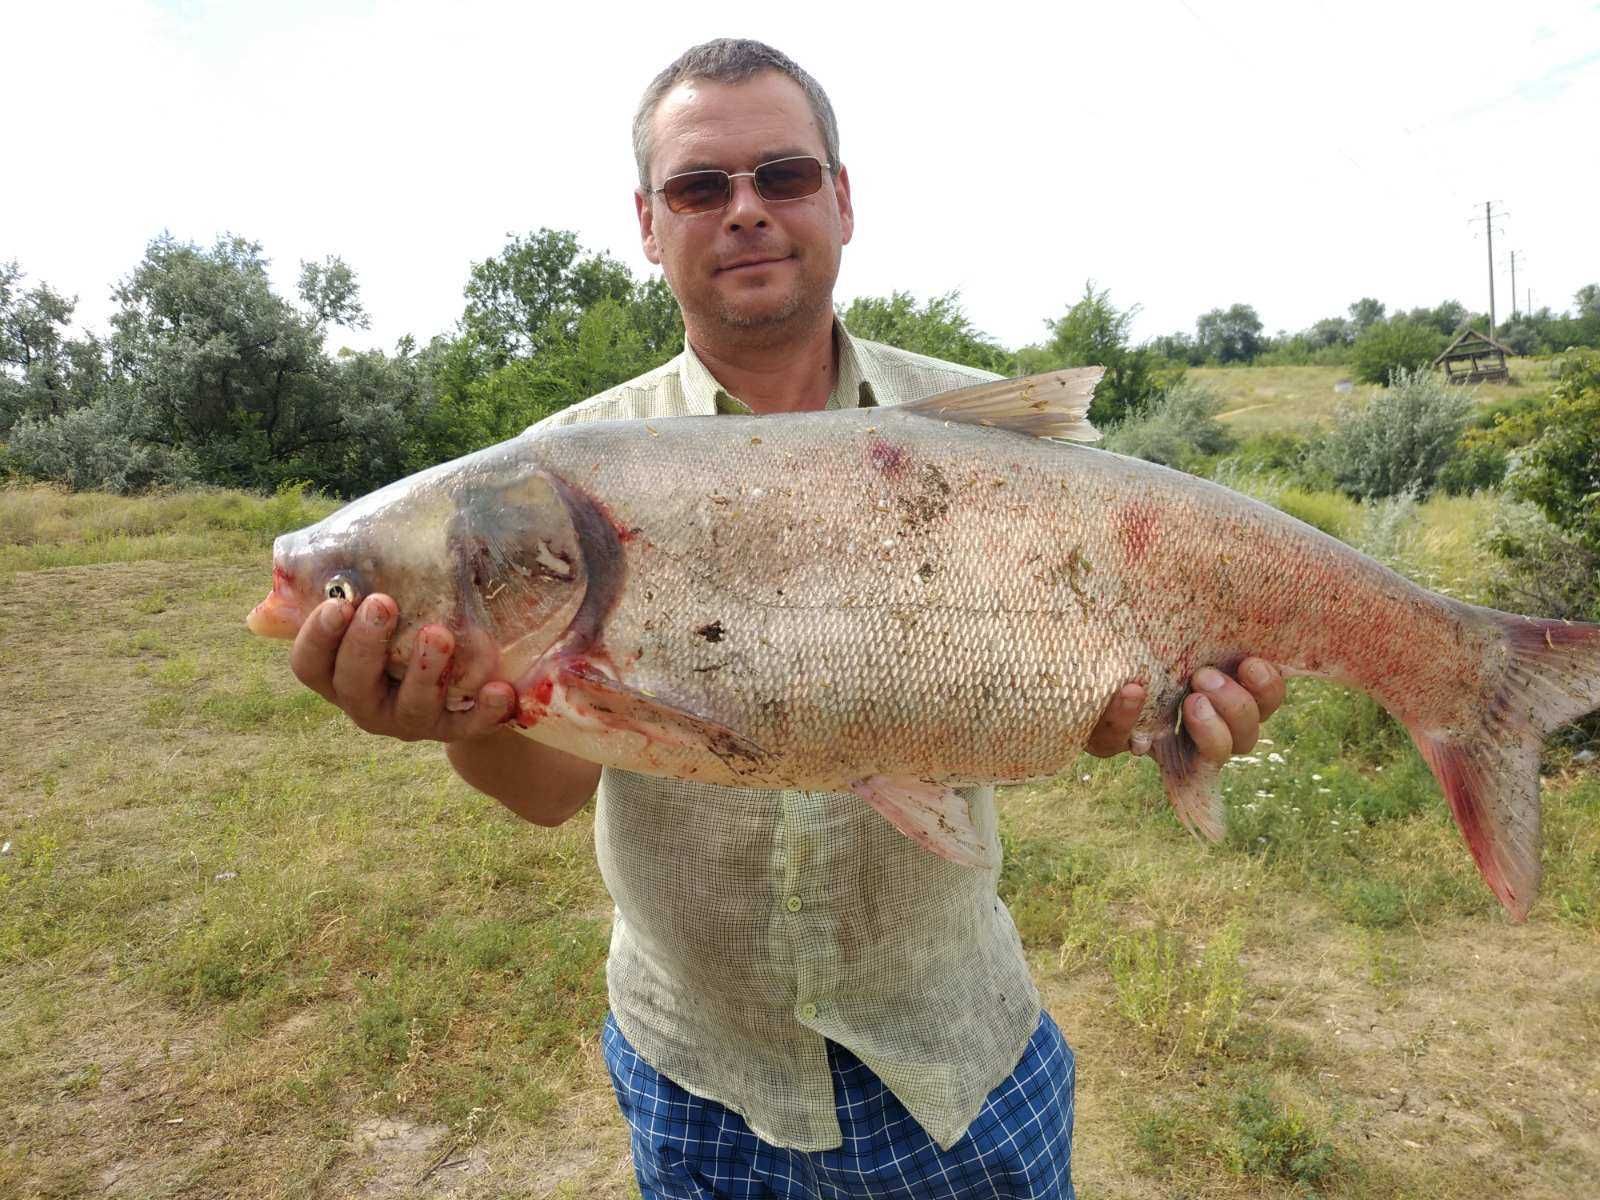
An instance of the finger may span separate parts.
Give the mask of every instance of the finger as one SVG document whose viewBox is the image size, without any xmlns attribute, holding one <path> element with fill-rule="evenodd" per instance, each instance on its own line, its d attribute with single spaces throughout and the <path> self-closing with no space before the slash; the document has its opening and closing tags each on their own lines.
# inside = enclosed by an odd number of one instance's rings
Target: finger
<svg viewBox="0 0 1600 1200">
<path fill-rule="evenodd" d="M 1183 732 L 1192 740 L 1204 758 L 1217 765 L 1227 762 L 1233 753 L 1234 738 L 1231 730 L 1204 693 L 1194 692 L 1185 698 L 1182 709 Z"/>
<path fill-rule="evenodd" d="M 383 594 L 373 594 L 361 603 L 350 623 L 338 652 L 333 675 L 334 701 L 363 727 L 382 720 L 389 701 L 389 686 L 385 670 L 389 641 L 394 628 L 397 611 L 392 600 Z"/>
<path fill-rule="evenodd" d="M 437 736 L 444 741 L 462 741 L 483 735 L 502 725 L 513 712 L 516 695 L 515 689 L 509 683 L 498 682 L 484 685 L 477 694 L 473 708 L 464 712 L 445 712 Z"/>
<path fill-rule="evenodd" d="M 1263 659 L 1252 657 L 1241 662 L 1238 671 L 1239 680 L 1254 696 L 1260 720 L 1264 722 L 1280 707 L 1285 698 L 1285 682 L 1283 676 L 1274 666 Z"/>
<path fill-rule="evenodd" d="M 1253 695 L 1236 681 L 1214 668 L 1205 667 L 1196 672 L 1192 678 L 1193 687 L 1206 696 L 1215 713 L 1225 725 L 1229 733 L 1229 754 L 1243 754 L 1253 748 L 1259 735 L 1260 715 Z"/>
<path fill-rule="evenodd" d="M 302 683 L 331 701 L 334 695 L 333 677 L 336 657 L 354 608 L 346 601 L 328 600 L 319 605 L 301 625 L 292 645 L 290 656 L 291 670 Z"/>
<path fill-rule="evenodd" d="M 1109 757 L 1129 749 L 1132 732 L 1146 700 L 1146 689 L 1138 683 L 1129 683 L 1119 690 L 1107 707 L 1093 731 L 1085 748 L 1089 753 L 1098 757 Z"/>
<path fill-rule="evenodd" d="M 394 695 L 393 712 L 396 735 L 413 739 L 436 735 L 436 728 L 445 712 L 445 681 L 454 650 L 454 638 L 446 628 L 429 624 L 418 631 L 407 670 Z"/>
</svg>

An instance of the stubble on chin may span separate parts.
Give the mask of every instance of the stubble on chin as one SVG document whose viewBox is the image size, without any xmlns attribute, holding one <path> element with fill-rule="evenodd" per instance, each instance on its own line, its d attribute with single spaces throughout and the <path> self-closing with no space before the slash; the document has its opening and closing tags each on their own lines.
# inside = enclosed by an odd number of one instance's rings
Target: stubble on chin
<svg viewBox="0 0 1600 1200">
<path fill-rule="evenodd" d="M 718 296 L 708 315 L 715 324 L 747 345 L 778 345 L 795 332 L 809 329 L 822 312 L 832 313 L 831 288 L 822 286 L 818 281 L 807 281 L 807 285 L 794 290 L 776 307 L 763 309 L 740 305 Z"/>
</svg>

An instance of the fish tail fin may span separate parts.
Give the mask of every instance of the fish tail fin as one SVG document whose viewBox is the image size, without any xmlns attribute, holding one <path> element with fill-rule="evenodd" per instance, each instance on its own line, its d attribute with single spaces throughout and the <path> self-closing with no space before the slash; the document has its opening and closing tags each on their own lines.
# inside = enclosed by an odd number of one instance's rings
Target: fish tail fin
<svg viewBox="0 0 1600 1200">
<path fill-rule="evenodd" d="M 1541 872 L 1538 773 L 1541 744 L 1550 731 L 1600 706 L 1600 626 L 1531 618 L 1479 609 L 1495 621 L 1504 637 L 1507 658 L 1498 691 L 1484 707 L 1481 726 L 1473 730 L 1431 730 L 1421 718 L 1404 723 L 1443 790 L 1457 824 L 1484 879 L 1514 921 L 1524 921 L 1537 891 Z"/>
<path fill-rule="evenodd" d="M 1219 784 L 1221 767 L 1203 756 L 1191 739 L 1174 732 L 1165 732 L 1151 742 L 1150 753 L 1160 771 L 1170 801 L 1178 820 L 1193 832 L 1211 842 L 1218 842 L 1224 834 L 1225 815 Z"/>
</svg>

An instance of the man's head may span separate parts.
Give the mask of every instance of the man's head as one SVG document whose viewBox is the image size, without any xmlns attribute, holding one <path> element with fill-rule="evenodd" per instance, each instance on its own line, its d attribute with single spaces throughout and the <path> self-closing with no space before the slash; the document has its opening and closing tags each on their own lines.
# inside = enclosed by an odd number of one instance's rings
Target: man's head
<svg viewBox="0 0 1600 1200">
<path fill-rule="evenodd" d="M 633 128 L 641 185 L 635 199 L 646 256 L 662 266 L 681 305 L 691 335 L 776 342 L 798 329 L 810 328 L 830 314 L 841 249 L 854 232 L 848 175 L 838 164 L 838 134 L 832 108 L 820 87 L 786 56 L 756 41 L 723 40 L 692 48 L 658 76 L 643 96 Z M 720 175 L 703 182 L 709 205 L 682 206 L 679 196 L 670 205 L 661 185 L 676 175 L 708 170 L 733 176 L 724 193 Z M 750 173 L 774 159 L 803 160 L 755 178 Z M 807 158 L 823 163 L 819 178 L 809 175 Z M 816 191 L 780 199 L 789 190 L 805 193 L 807 181 L 817 183 Z M 803 180 L 797 189 L 777 182 L 791 177 Z"/>
</svg>

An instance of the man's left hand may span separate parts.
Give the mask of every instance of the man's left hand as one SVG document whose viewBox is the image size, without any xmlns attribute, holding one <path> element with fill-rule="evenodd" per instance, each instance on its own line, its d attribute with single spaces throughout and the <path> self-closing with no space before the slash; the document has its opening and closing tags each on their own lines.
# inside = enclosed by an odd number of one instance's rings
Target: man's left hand
<svg viewBox="0 0 1600 1200">
<path fill-rule="evenodd" d="M 1235 754 L 1248 753 L 1257 743 L 1261 724 L 1281 705 L 1285 694 L 1283 678 L 1272 665 L 1259 658 L 1247 658 L 1240 663 L 1234 679 L 1213 667 L 1200 668 L 1191 679 L 1192 690 L 1182 705 L 1182 726 L 1204 757 L 1220 765 Z M 1097 757 L 1110 757 L 1126 750 L 1141 755 L 1149 750 L 1148 736 L 1132 733 L 1146 698 L 1146 689 L 1136 682 L 1125 685 L 1106 708 L 1085 749 Z"/>
</svg>

